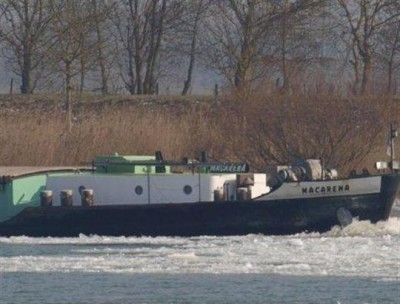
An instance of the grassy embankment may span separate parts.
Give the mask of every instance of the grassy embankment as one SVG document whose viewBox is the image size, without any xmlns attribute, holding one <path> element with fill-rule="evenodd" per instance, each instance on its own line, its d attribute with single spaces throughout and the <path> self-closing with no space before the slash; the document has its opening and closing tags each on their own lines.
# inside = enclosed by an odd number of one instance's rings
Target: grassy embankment
<svg viewBox="0 0 400 304">
<path fill-rule="evenodd" d="M 0 165 L 76 165 L 92 159 L 97 155 L 114 154 L 151 154 L 160 149 L 166 159 L 179 159 L 184 156 L 194 157 L 200 150 L 207 150 L 214 160 L 246 161 L 260 170 L 266 163 L 290 162 L 299 157 L 323 158 L 329 166 L 348 172 L 349 168 L 371 168 L 371 164 L 377 160 L 388 160 L 385 150 L 385 139 L 390 122 L 400 127 L 400 101 L 392 97 L 351 98 L 324 96 L 224 96 L 216 103 L 213 97 L 147 96 L 87 96 L 81 99 L 75 98 L 73 106 L 74 118 L 71 132 L 66 131 L 65 112 L 61 103 L 62 96 L 52 95 L 14 96 L 2 95 L 0 99 Z"/>
</svg>

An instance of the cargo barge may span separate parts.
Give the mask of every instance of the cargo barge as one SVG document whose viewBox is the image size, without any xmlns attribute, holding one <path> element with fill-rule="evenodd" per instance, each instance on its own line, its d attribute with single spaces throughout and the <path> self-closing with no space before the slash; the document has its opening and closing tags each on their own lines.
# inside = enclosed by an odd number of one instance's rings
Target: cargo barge
<svg viewBox="0 0 400 304">
<path fill-rule="evenodd" d="M 354 218 L 376 222 L 388 219 L 394 201 L 399 190 L 400 178 L 398 173 L 370 175 L 365 173 L 347 178 L 338 178 L 336 171 L 324 169 L 319 160 L 305 160 L 290 166 L 272 166 L 262 173 L 250 173 L 247 164 L 217 163 L 209 162 L 204 158 L 198 161 L 183 160 L 179 162 L 165 161 L 159 152 L 154 156 L 122 156 L 118 155 L 97 157 L 89 167 L 50 167 L 46 168 L 24 167 L 0 167 L 0 236 L 40 236 L 73 237 L 81 235 L 130 236 L 161 236 L 240 235 L 251 234 L 284 235 L 305 232 L 326 232 L 336 225 L 348 225 Z"/>
</svg>

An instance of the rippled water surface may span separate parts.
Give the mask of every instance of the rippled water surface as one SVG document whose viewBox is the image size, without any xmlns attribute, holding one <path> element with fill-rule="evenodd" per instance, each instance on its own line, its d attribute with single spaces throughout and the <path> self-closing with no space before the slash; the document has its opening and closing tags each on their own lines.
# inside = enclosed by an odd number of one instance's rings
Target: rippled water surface
<svg viewBox="0 0 400 304">
<path fill-rule="evenodd" d="M 274 236 L 252 235 L 237 237 L 152 238 L 84 236 L 77 238 L 32 238 L 22 237 L 0 238 L 0 303 L 224 303 L 400 303 L 400 218 L 393 216 L 386 222 L 381 222 L 374 225 L 368 222 L 356 222 L 343 229 L 336 227 L 326 234 L 301 234 L 293 236 Z"/>
</svg>

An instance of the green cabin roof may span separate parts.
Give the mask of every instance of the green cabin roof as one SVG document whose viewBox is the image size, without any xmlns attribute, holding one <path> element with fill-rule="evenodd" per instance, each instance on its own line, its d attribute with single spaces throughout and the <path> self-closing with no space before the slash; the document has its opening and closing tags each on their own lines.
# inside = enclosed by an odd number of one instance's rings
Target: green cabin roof
<svg viewBox="0 0 400 304">
<path fill-rule="evenodd" d="M 144 174 L 151 173 L 156 173 L 160 172 L 156 170 L 157 165 L 141 165 L 140 162 L 156 161 L 155 156 L 143 155 L 120 155 L 117 154 L 109 156 L 97 156 L 94 161 L 95 168 L 97 173 L 119 173 L 117 174 L 126 173 Z M 166 170 L 162 173 L 170 173 L 170 166 L 164 166 Z"/>
</svg>

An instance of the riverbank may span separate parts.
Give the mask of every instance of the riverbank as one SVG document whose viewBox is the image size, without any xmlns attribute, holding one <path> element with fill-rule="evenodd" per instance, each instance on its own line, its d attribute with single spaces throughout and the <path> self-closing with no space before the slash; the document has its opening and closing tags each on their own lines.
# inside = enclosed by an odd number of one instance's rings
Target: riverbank
<svg viewBox="0 0 400 304">
<path fill-rule="evenodd" d="M 123 154 L 151 154 L 160 149 L 168 159 L 178 159 L 185 156 L 196 157 L 199 151 L 207 150 L 210 156 L 216 160 L 247 161 L 256 168 L 263 168 L 266 163 L 283 163 L 300 157 L 323 158 L 330 166 L 345 170 L 355 167 L 359 168 L 368 167 L 375 161 L 388 159 L 385 150 L 386 133 L 391 122 L 400 125 L 400 112 L 399 101 L 394 98 L 347 98 L 331 96 L 267 96 L 254 94 L 245 96 L 220 96 L 217 101 L 213 96 L 101 96 L 94 95 L 74 96 L 72 104 L 72 126 L 70 130 L 66 126 L 66 104 L 63 95 L 0 95 L 0 143 L 2 147 L 0 154 L 0 165 L 76 165 L 90 160 L 97 155 L 118 153 Z"/>
</svg>

